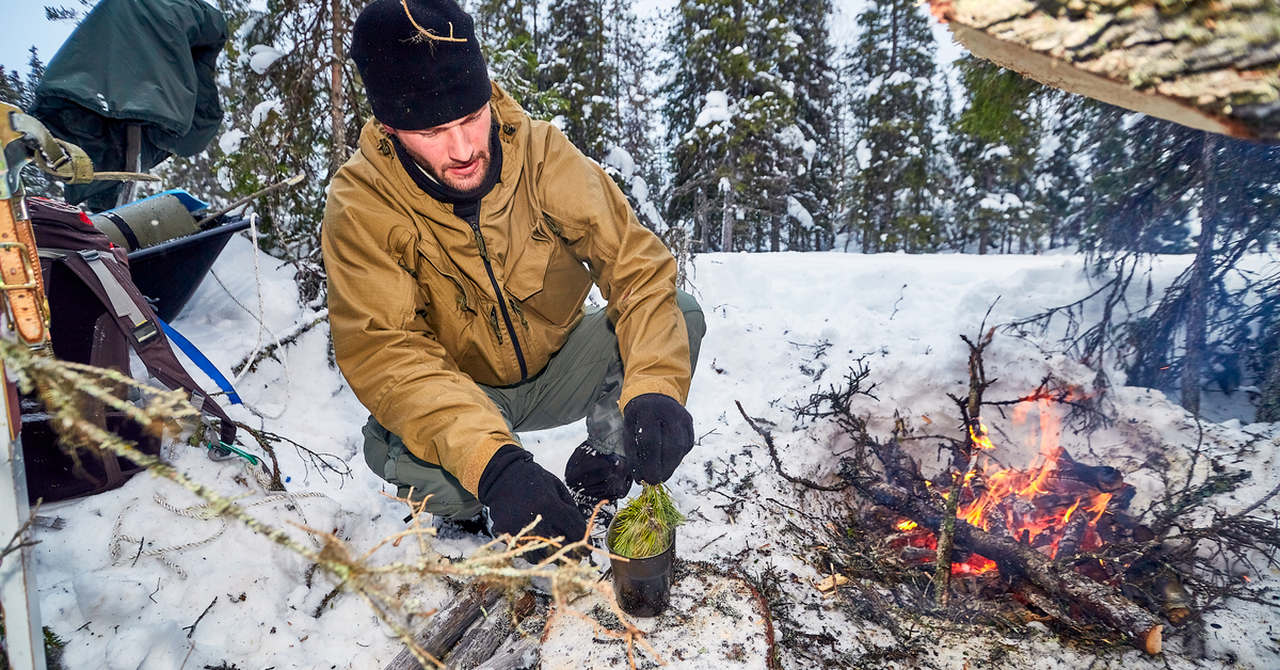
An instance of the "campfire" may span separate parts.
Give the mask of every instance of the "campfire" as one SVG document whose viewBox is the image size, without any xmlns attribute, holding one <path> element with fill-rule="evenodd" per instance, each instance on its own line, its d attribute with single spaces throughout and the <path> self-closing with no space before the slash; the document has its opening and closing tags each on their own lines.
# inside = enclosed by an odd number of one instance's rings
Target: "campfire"
<svg viewBox="0 0 1280 670">
<path fill-rule="evenodd" d="M 1014 424 L 1025 424 L 1033 409 L 1038 410 L 1039 428 L 1038 456 L 1025 470 L 1001 465 L 992 455 L 996 447 L 984 422 L 971 429 L 971 441 L 979 450 L 972 468 L 963 475 L 957 517 L 983 531 L 1015 539 L 1019 543 L 1034 548 L 1049 559 L 1066 562 L 1076 555 L 1092 552 L 1108 541 L 1102 535 L 1115 536 L 1117 525 L 1136 526 L 1124 514 L 1135 490 L 1117 469 L 1107 466 L 1089 466 L 1075 461 L 1059 443 L 1059 420 L 1051 399 L 1040 397 L 1014 406 Z M 904 550 L 904 558 L 932 565 L 937 549 L 937 535 L 907 517 L 893 525 L 900 535 L 890 542 Z M 979 554 L 971 554 L 951 564 L 952 575 L 980 575 L 998 568 L 996 562 Z M 937 489 L 944 498 L 950 493 L 945 484 Z M 925 486 L 934 487 L 934 482 L 925 480 Z"/>
<path fill-rule="evenodd" d="M 1280 486 L 1237 513 L 1225 513 L 1213 506 L 1218 497 L 1238 489 L 1252 473 L 1216 466 L 1205 474 L 1158 472 L 1168 489 L 1147 492 L 1153 503 L 1142 511 L 1129 509 L 1137 491 L 1117 467 L 1075 459 L 1060 442 L 1060 416 L 1076 409 L 1096 413 L 1077 388 L 1047 377 L 1035 391 L 1007 401 L 987 401 L 982 398 L 990 384 L 981 357 L 994 332 L 974 340 L 968 338 L 970 382 L 967 396 L 952 396 L 961 418 L 959 435 L 921 434 L 898 419 L 889 439 L 873 437 L 866 419 L 853 409 L 856 399 L 875 399 L 869 369 L 861 359 L 848 371 L 844 383 L 813 393 L 807 403 L 791 408 L 799 421 L 832 422 L 854 445 L 841 451 L 837 484 L 822 483 L 786 472 L 770 431 L 738 405 L 743 417 L 763 439 L 777 474 L 791 483 L 851 504 L 844 515 L 825 525 L 830 534 L 815 546 L 814 564 L 827 576 L 818 589 L 848 599 L 853 612 L 876 611 L 877 621 L 891 621 L 895 612 L 884 604 L 883 589 L 892 589 L 894 602 L 940 617 L 1005 626 L 1012 621 L 1043 621 L 1065 635 L 1101 645 L 1124 641 L 1152 654 L 1161 653 L 1166 627 L 1194 638 L 1204 612 L 1238 597 L 1258 601 L 1268 595 L 1236 572 L 1259 557 L 1271 562 L 1280 554 L 1280 531 L 1271 520 L 1252 513 L 1280 492 Z M 914 455 L 935 446 L 951 455 L 941 471 L 926 477 Z M 1012 467 L 997 456 L 1018 453 L 1033 454 L 1026 466 Z M 984 411 L 1002 429 L 994 434 L 983 419 Z M 1208 522 L 1194 520 L 1195 510 L 1211 511 Z"/>
</svg>

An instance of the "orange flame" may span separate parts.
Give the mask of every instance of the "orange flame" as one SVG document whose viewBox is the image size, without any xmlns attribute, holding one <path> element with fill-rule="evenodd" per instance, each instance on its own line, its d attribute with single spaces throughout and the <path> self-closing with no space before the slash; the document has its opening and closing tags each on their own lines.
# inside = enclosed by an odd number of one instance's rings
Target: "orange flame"
<svg viewBox="0 0 1280 670">
<path fill-rule="evenodd" d="M 1038 449 L 1038 455 L 1026 469 L 1001 467 L 984 453 L 995 448 L 985 423 L 980 420 L 969 426 L 971 442 L 979 450 L 975 466 L 963 476 L 964 494 L 956 516 L 976 527 L 991 531 L 994 524 L 1000 524 L 1019 541 L 1028 542 L 1049 556 L 1054 556 L 1067 524 L 1076 514 L 1090 514 L 1083 536 L 1078 537 L 1081 549 L 1093 549 L 1101 544 L 1095 526 L 1106 510 L 1113 494 L 1095 492 L 1072 495 L 1072 489 L 1062 487 L 1058 478 L 1063 451 L 1059 443 L 1061 428 L 1052 398 L 1037 393 L 1013 407 L 1013 420 L 1019 424 L 1028 424 L 1032 410 L 1037 413 L 1038 433 L 1028 434 L 1027 447 Z M 994 562 L 975 554 L 966 560 L 952 565 L 952 574 L 980 574 L 997 568 Z M 914 547 L 936 548 L 936 539 L 928 529 L 919 529 L 918 536 L 910 542 Z M 915 522 L 903 521 L 896 526 L 903 532 L 917 529 Z"/>
</svg>

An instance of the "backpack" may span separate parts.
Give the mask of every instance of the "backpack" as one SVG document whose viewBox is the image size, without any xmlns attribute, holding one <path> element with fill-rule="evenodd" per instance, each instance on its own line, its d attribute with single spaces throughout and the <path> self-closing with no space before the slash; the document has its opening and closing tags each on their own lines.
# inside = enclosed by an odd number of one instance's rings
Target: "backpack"
<svg viewBox="0 0 1280 670">
<path fill-rule="evenodd" d="M 26 199 L 41 263 L 41 270 L 49 304 L 51 348 L 57 359 L 111 368 L 131 376 L 129 350 L 134 350 L 152 376 L 171 389 L 182 388 L 190 393 L 192 404 L 207 417 L 219 419 L 219 439 L 228 446 L 235 441 L 236 427 L 219 405 L 209 397 L 182 367 L 151 307 L 131 280 L 125 251 L 112 245 L 105 233 L 93 226 L 81 209 L 40 198 Z M 119 487 L 142 467 L 106 451 L 79 453 L 79 463 L 62 448 L 37 399 L 23 399 L 22 433 L 30 502 L 43 498 L 46 502 L 90 495 Z M 158 455 L 161 440 L 120 412 L 107 410 L 101 403 L 89 403 L 87 414 L 108 430 L 136 443 L 141 452 Z"/>
</svg>

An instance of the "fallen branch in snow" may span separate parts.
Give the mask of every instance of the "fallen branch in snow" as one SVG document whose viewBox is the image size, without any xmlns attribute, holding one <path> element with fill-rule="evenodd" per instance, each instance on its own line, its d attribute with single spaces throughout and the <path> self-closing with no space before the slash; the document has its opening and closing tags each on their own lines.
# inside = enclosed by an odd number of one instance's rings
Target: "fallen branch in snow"
<svg viewBox="0 0 1280 670">
<path fill-rule="evenodd" d="M 847 482 L 839 485 L 822 485 L 805 478 L 791 475 L 785 472 L 783 468 L 771 434 L 759 426 L 745 411 L 740 402 L 735 400 L 735 404 L 743 417 L 753 430 L 764 439 L 772 461 L 778 474 L 788 481 L 805 486 L 812 489 L 831 492 L 844 490 L 850 486 Z"/>
<path fill-rule="evenodd" d="M 187 631 L 187 638 L 191 639 L 197 626 L 210 610 L 217 601 L 217 595 L 191 625 L 182 627 Z"/>
<path fill-rule="evenodd" d="M 322 309 L 309 321 L 297 324 L 274 342 L 260 349 L 256 353 L 246 357 L 232 367 L 232 375 L 238 377 L 247 366 L 250 372 L 254 371 L 257 365 L 268 358 L 272 358 L 277 350 L 296 341 L 303 335 L 319 324 L 327 322 L 328 316 L 328 309 Z"/>
<path fill-rule="evenodd" d="M 39 500 L 31 509 L 28 519 L 14 533 L 4 548 L 0 550 L 0 562 L 3 562 L 9 554 L 28 547 L 33 547 L 41 542 L 38 540 L 27 539 L 28 532 L 36 521 L 36 513 L 39 507 L 40 501 Z"/>
</svg>

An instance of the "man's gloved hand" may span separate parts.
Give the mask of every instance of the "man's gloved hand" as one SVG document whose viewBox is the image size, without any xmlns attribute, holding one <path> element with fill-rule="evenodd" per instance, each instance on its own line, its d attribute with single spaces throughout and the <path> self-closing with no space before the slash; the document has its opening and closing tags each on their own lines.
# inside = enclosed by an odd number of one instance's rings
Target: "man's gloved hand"
<svg viewBox="0 0 1280 670">
<path fill-rule="evenodd" d="M 508 533 L 514 535 L 530 523 L 540 514 L 542 519 L 531 533 L 548 538 L 563 537 L 566 544 L 581 540 L 586 532 L 586 521 L 575 505 L 565 485 L 556 477 L 534 462 L 530 453 L 514 445 L 504 445 L 494 454 L 480 478 L 478 489 L 478 499 L 488 507 L 494 534 Z M 540 560 L 547 555 L 544 551 L 526 553 L 529 560 Z"/>
<path fill-rule="evenodd" d="M 694 437 L 691 416 L 681 404 L 669 396 L 656 393 L 639 395 L 629 401 L 623 411 L 625 430 L 624 447 L 632 467 L 633 477 L 638 481 L 653 484 L 662 483 L 670 477 L 685 455 L 692 449 Z"/>
</svg>

